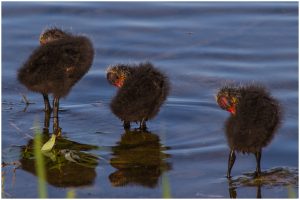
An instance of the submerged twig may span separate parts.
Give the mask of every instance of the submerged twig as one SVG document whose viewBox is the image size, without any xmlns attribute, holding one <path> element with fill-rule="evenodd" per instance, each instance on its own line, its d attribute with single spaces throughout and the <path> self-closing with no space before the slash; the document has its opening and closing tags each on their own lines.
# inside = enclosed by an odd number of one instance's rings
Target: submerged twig
<svg viewBox="0 0 300 200">
<path fill-rule="evenodd" d="M 3 170 L 2 172 L 1 187 L 2 192 L 1 190 L 2 194 L 2 198 L 7 198 L 12 196 L 8 193 L 6 191 L 5 193 L 4 187 L 5 177 L 5 173 Z"/>
<path fill-rule="evenodd" d="M 30 135 L 22 132 L 22 131 L 17 125 L 12 122 L 10 122 L 10 125 L 15 128 L 18 132 L 18 133 L 26 135 L 24 136 L 31 139 L 32 139 L 34 138 Z"/>
<path fill-rule="evenodd" d="M 26 112 L 29 105 L 30 104 L 26 104 L 25 109 L 24 107 L 23 112 Z"/>
<path fill-rule="evenodd" d="M 10 122 L 10 125 L 16 129 L 17 131 L 21 132 L 21 130 L 18 126 L 17 128 L 17 125 L 12 122 Z"/>
<path fill-rule="evenodd" d="M 16 170 L 20 167 L 21 163 L 19 166 L 14 167 L 13 171 L 12 182 L 12 186 L 14 186 L 16 182 Z"/>
<path fill-rule="evenodd" d="M 27 104 L 25 105 L 34 104 L 34 103 L 29 101 L 26 96 L 22 93 L 19 94 L 23 97 L 24 104 L 25 103 Z"/>
<path fill-rule="evenodd" d="M 2 168 L 6 166 L 10 166 L 11 165 L 16 166 L 17 169 L 20 165 L 21 167 L 21 163 L 19 161 L 7 162 L 3 162 L 3 160 L 1 165 L 3 166 L 1 166 Z"/>
<path fill-rule="evenodd" d="M 22 164 L 18 161 L 15 161 L 11 162 L 2 162 L 2 168 L 6 166 L 14 166 L 13 170 L 12 181 L 12 186 L 14 186 L 16 181 L 16 171 L 21 165 Z M 4 183 L 2 181 L 2 194 L 4 190 L 3 187 Z"/>
</svg>

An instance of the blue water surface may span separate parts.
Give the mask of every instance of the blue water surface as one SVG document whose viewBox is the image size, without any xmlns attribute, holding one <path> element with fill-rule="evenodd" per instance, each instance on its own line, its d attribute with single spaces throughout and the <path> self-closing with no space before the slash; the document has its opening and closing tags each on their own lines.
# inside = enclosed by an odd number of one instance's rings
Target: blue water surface
<svg viewBox="0 0 300 200">
<path fill-rule="evenodd" d="M 88 198 L 162 198 L 168 190 L 172 198 L 230 198 L 230 188 L 235 190 L 237 197 L 255 198 L 259 189 L 263 198 L 285 198 L 289 195 L 287 184 L 291 177 L 285 175 L 282 182 L 273 185 L 249 186 L 241 184 L 233 188 L 225 177 L 229 150 L 223 129 L 224 123 L 229 114 L 217 106 L 214 95 L 223 84 L 235 82 L 243 84 L 257 82 L 264 84 L 281 103 L 284 113 L 282 124 L 271 144 L 263 150 L 262 170 L 266 171 L 273 168 L 285 168 L 297 181 L 290 186 L 298 196 L 298 177 L 291 172 L 298 173 L 298 2 L 292 2 L 117 2 L 2 2 L 2 161 L 9 163 L 18 161 L 22 165 L 14 171 L 15 164 L 2 167 L 4 182 L 4 192 L 1 196 L 16 198 L 38 198 L 37 179 L 32 159 L 23 157 L 26 146 L 30 146 L 34 132 L 35 120 L 42 128 L 44 117 L 42 95 L 29 91 L 16 80 L 16 73 L 31 53 L 39 44 L 39 34 L 48 27 L 56 26 L 76 34 L 84 34 L 92 40 L 96 52 L 92 67 L 82 80 L 75 85 L 69 95 L 60 101 L 61 110 L 59 116 L 64 142 L 70 141 L 78 154 L 75 146 L 84 152 L 83 157 L 94 155 L 99 159 L 97 165 L 86 168 L 71 160 L 67 161 L 67 167 L 48 169 L 53 180 L 47 180 L 48 197 L 53 198 L 64 198 L 69 189 L 74 189 L 77 197 Z M 157 117 L 148 123 L 149 139 L 154 142 L 132 149 L 125 147 L 131 142 L 135 143 L 148 137 L 126 138 L 121 121 L 110 112 L 109 103 L 117 90 L 106 81 L 105 69 L 108 65 L 119 63 L 137 63 L 143 61 L 150 61 L 169 76 L 172 86 L 171 92 Z M 238 154 L 232 173 L 233 179 L 255 170 L 255 159 L 253 155 Z M 31 103 L 27 108 L 22 100 L 23 93 Z M 58 178 L 68 173 L 74 179 Z"/>
</svg>

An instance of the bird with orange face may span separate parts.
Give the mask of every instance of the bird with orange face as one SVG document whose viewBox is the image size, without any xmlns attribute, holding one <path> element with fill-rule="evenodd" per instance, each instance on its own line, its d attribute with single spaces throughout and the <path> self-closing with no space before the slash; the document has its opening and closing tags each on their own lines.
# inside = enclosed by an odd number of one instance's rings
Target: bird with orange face
<svg viewBox="0 0 300 200">
<path fill-rule="evenodd" d="M 231 170 L 234 164 L 236 156 L 235 155 L 235 151 L 245 153 L 253 153 L 256 158 L 257 165 L 255 174 L 259 176 L 261 172 L 260 164 L 262 151 L 262 148 L 268 145 L 271 141 L 275 133 L 279 126 L 281 119 L 281 112 L 280 105 L 263 86 L 252 84 L 253 85 L 239 86 L 225 86 L 220 89 L 216 96 L 216 101 L 221 108 L 231 113 L 231 114 L 225 124 L 225 128 L 228 144 L 230 148 L 228 163 L 227 177 L 231 178 Z"/>
<path fill-rule="evenodd" d="M 159 111 L 161 106 L 167 98 L 169 91 L 169 82 L 168 77 L 158 70 L 151 63 L 147 62 L 145 63 L 141 63 L 137 65 L 129 65 L 119 64 L 108 67 L 107 72 L 107 81 L 118 88 L 116 96 L 112 100 L 110 106 L 111 109 L 114 114 L 123 121 L 123 125 L 125 129 L 130 129 L 130 122 L 140 122 L 140 129 L 145 130 L 146 128 L 146 121 L 155 117 Z"/>
</svg>

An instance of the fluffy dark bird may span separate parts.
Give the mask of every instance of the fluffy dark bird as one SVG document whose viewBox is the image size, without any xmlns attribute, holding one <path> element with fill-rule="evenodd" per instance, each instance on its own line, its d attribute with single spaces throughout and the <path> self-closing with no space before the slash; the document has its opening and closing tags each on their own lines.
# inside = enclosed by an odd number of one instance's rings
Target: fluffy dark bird
<svg viewBox="0 0 300 200">
<path fill-rule="evenodd" d="M 28 88 L 29 90 L 40 93 L 43 95 L 45 106 L 45 112 L 51 112 L 51 107 L 49 101 L 48 94 L 53 94 L 53 111 L 54 119 L 58 118 L 59 99 L 66 96 L 69 92 L 74 84 L 80 80 L 88 71 L 92 65 L 94 54 L 93 46 L 90 40 L 84 36 L 74 35 L 61 30 L 57 28 L 50 28 L 43 32 L 40 37 L 40 46 L 35 49 L 28 59 L 18 71 L 18 80 Z"/>
<path fill-rule="evenodd" d="M 113 85 L 119 88 L 117 94 L 112 100 L 110 105 L 112 112 L 124 122 L 124 128 L 126 129 L 130 128 L 130 122 L 140 122 L 140 129 L 146 130 L 146 121 L 155 117 L 164 101 L 165 101 L 168 95 L 169 91 L 169 81 L 166 75 L 165 75 L 157 69 L 150 63 L 146 62 L 147 63 L 141 63 L 138 65 L 127 65 L 119 64 L 111 66 L 107 69 L 107 80 Z"/>
<path fill-rule="evenodd" d="M 225 123 L 225 127 L 227 139 L 230 150 L 228 165 L 227 177 L 230 178 L 231 170 L 234 164 L 236 156 L 235 155 L 235 151 L 245 153 L 253 153 L 255 156 L 257 165 L 255 174 L 259 176 L 261 172 L 260 164 L 262 151 L 262 148 L 268 145 L 272 139 L 276 130 L 278 129 L 281 119 L 281 111 L 279 103 L 270 94 L 263 86 L 252 84 L 253 85 L 241 86 L 226 86 L 220 89 L 216 98 L 218 103 L 221 108 L 231 113 L 231 115 Z"/>
</svg>

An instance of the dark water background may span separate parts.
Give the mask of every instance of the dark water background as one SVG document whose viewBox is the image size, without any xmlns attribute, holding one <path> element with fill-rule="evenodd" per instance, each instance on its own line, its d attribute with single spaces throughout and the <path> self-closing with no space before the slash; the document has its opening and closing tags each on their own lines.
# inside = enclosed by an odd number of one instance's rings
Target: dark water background
<svg viewBox="0 0 300 200">
<path fill-rule="evenodd" d="M 2 161 L 7 162 L 19 161 L 23 164 L 14 172 L 14 166 L 9 165 L 3 168 L 4 190 L 5 197 L 37 197 L 37 178 L 33 169 L 33 160 L 30 155 L 24 156 L 34 134 L 33 126 L 36 120 L 43 126 L 44 117 L 42 96 L 28 91 L 16 81 L 16 71 L 38 45 L 39 34 L 48 26 L 57 26 L 69 31 L 89 36 L 94 44 L 96 55 L 92 67 L 88 73 L 73 89 L 67 98 L 61 100 L 60 123 L 63 134 L 61 151 L 70 150 L 74 158 L 82 157 L 75 162 L 71 159 L 63 161 L 63 167 L 53 165 L 49 159 L 47 188 L 49 197 L 65 197 L 68 190 L 74 187 L 77 197 L 96 198 L 135 198 L 139 197 L 158 198 L 163 197 L 163 187 L 169 188 L 172 197 L 204 198 L 228 198 L 230 188 L 236 192 L 237 197 L 255 198 L 259 187 L 237 183 L 233 188 L 226 179 L 228 149 L 223 129 L 223 124 L 229 114 L 220 109 L 215 102 L 214 95 L 222 84 L 233 81 L 239 83 L 259 82 L 267 86 L 275 97 L 281 102 L 285 113 L 283 123 L 272 143 L 263 151 L 262 170 L 279 169 L 283 168 L 286 173 L 277 184 L 266 184 L 261 186 L 261 196 L 267 198 L 288 197 L 288 188 L 285 183 L 296 179 L 291 187 L 298 193 L 298 93 L 298 2 L 242 3 L 189 2 L 184 3 L 162 2 L 100 2 L 84 3 L 78 2 L 34 3 L 2 2 Z M 156 66 L 168 74 L 172 84 L 172 92 L 157 117 L 148 123 L 149 131 L 153 134 L 124 134 L 121 122 L 109 111 L 109 102 L 117 90 L 106 82 L 105 69 L 109 64 L 138 62 L 150 60 Z M 245 155 L 239 154 L 232 172 L 233 179 L 237 181 L 245 173 L 252 173 L 255 169 L 255 160 L 253 155 Z M 22 99 L 21 93 L 25 94 L 30 101 L 36 104 L 30 104 L 24 112 L 26 106 Z M 77 164 L 78 160 L 89 165 L 87 166 Z"/>
</svg>

